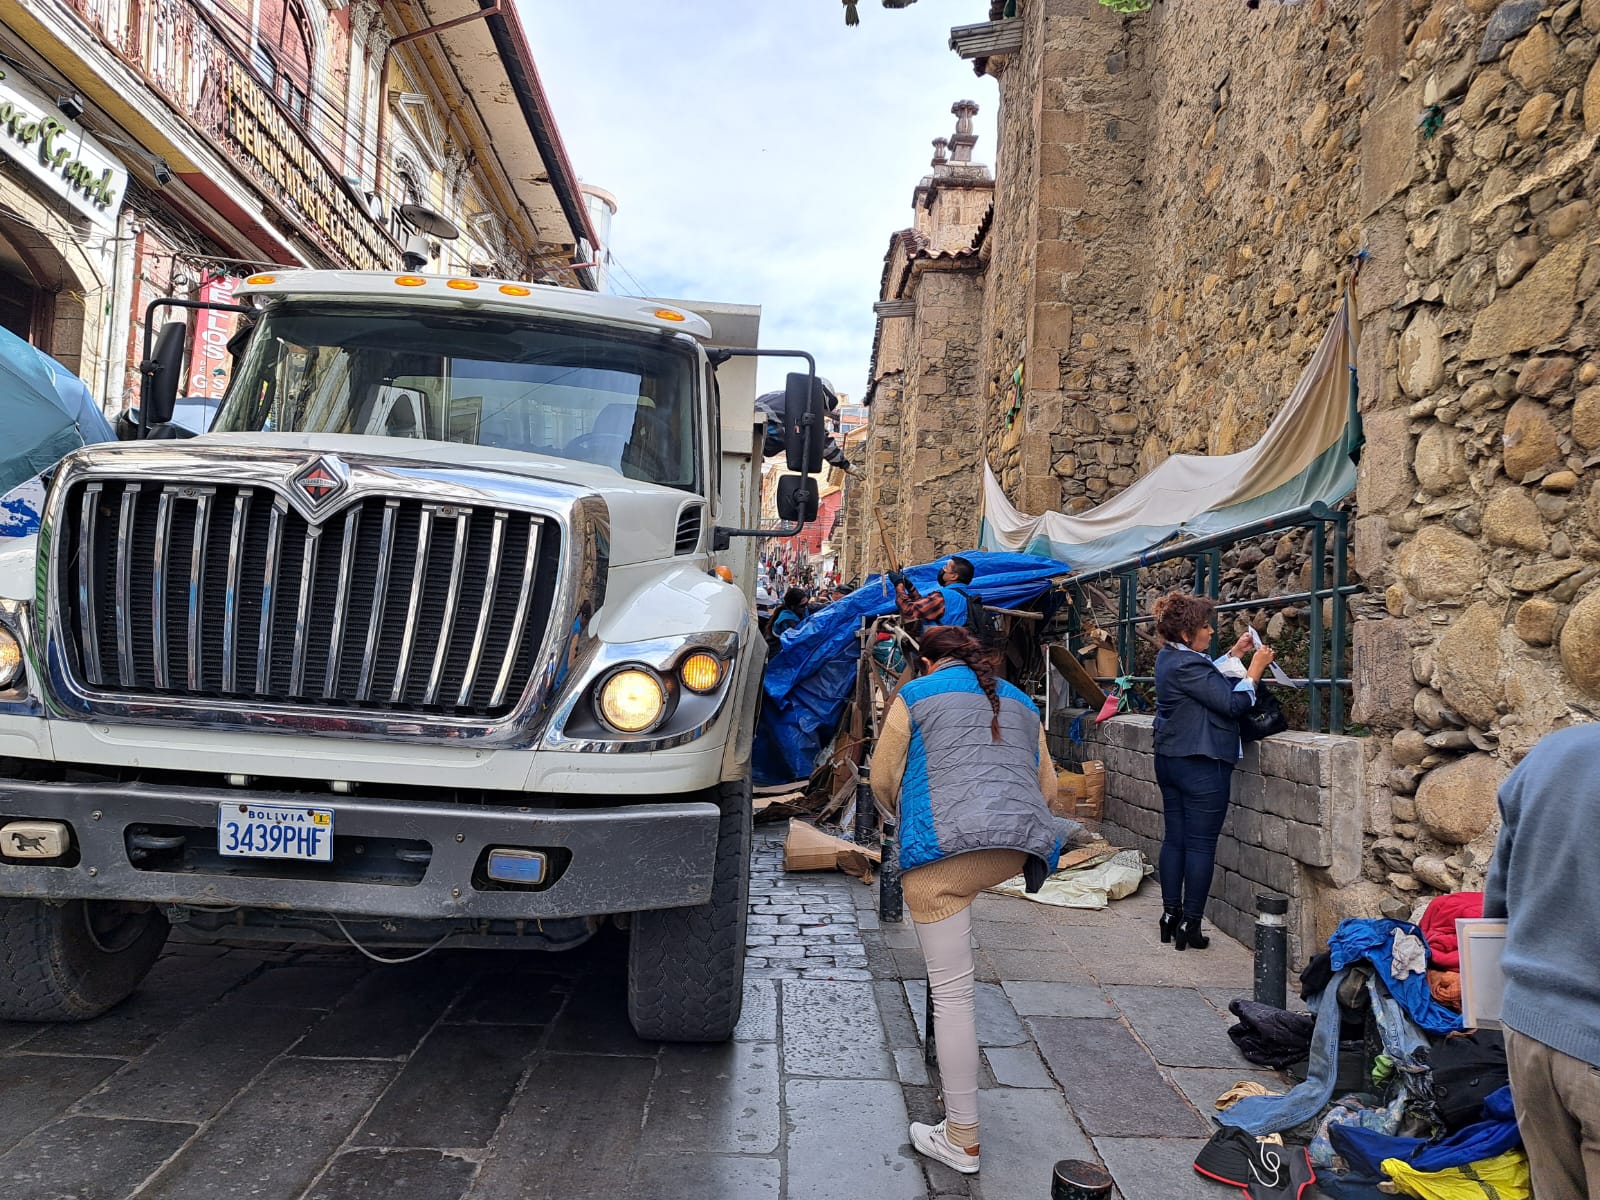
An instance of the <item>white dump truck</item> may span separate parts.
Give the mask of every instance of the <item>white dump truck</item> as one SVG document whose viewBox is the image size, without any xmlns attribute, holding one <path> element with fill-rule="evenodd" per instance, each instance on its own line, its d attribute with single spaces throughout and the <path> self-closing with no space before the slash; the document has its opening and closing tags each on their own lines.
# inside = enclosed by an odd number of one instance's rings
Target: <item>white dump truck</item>
<svg viewBox="0 0 1600 1200">
<path fill-rule="evenodd" d="M 628 928 L 628 1012 L 640 1036 L 677 1040 L 726 1039 L 740 1012 L 751 830 L 749 764 L 765 652 L 752 609 L 759 489 L 753 355 L 758 315 L 752 307 L 679 305 L 487 279 L 288 270 L 242 283 L 232 380 L 209 433 L 191 439 L 169 422 L 185 358 L 185 324 L 150 319 L 138 440 L 78 450 L 55 468 L 39 532 L 0 554 L 0 1019 L 71 1020 L 98 1015 L 135 989 L 168 937 L 353 943 L 384 958 L 435 946 L 570 948 L 613 921 Z M 784 437 L 799 466 L 820 465 L 822 422 L 814 365 L 790 378 Z M 784 503 L 802 521 L 815 502 L 801 481 Z"/>
</svg>

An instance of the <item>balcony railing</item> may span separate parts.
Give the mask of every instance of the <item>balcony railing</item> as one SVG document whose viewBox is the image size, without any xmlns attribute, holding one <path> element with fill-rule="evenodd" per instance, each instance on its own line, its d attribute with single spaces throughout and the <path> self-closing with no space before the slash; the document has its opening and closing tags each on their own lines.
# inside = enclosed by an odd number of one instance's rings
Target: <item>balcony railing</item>
<svg viewBox="0 0 1600 1200">
<path fill-rule="evenodd" d="M 334 264 L 375 270 L 392 267 L 399 258 L 401 248 L 350 191 L 336 165 L 280 100 L 255 77 L 247 57 L 219 19 L 190 0 L 66 0 L 68 6 L 99 38 L 105 46 L 133 70 L 207 141 L 221 151 L 261 192 L 297 221 Z"/>
</svg>

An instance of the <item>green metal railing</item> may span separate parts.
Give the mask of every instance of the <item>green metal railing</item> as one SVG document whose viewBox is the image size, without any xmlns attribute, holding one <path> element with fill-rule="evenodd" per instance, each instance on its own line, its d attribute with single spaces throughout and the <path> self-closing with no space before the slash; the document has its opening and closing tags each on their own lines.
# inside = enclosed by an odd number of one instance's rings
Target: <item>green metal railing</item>
<svg viewBox="0 0 1600 1200">
<path fill-rule="evenodd" d="M 1308 606 L 1307 674 L 1291 679 L 1307 688 L 1308 722 L 1312 731 L 1344 733 L 1349 693 L 1348 597 L 1363 589 L 1349 582 L 1347 568 L 1349 545 L 1348 514 L 1318 502 L 1208 537 L 1169 544 L 1085 574 L 1069 576 L 1064 585 L 1074 595 L 1068 627 L 1074 639 L 1082 634 L 1083 614 L 1093 611 L 1088 595 L 1091 585 L 1104 584 L 1105 594 L 1113 590 L 1117 614 L 1113 623 L 1120 669 L 1131 672 L 1137 657 L 1137 628 L 1154 620 L 1139 604 L 1142 573 L 1173 560 L 1193 560 L 1193 591 L 1219 601 L 1223 572 L 1223 552 L 1243 542 L 1269 534 L 1309 528 L 1311 576 L 1308 590 L 1217 603 L 1218 613 L 1260 609 L 1281 609 L 1304 603 Z M 1134 683 L 1152 683 L 1153 676 L 1124 675 Z M 1325 621 L 1324 601 L 1332 602 Z"/>
</svg>

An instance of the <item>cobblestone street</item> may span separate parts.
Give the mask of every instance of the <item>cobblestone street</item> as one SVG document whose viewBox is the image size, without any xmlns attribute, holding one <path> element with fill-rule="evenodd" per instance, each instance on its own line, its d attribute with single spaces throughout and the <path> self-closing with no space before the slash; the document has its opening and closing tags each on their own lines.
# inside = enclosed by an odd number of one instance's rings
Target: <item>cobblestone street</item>
<svg viewBox="0 0 1600 1200">
<path fill-rule="evenodd" d="M 1027 1200 L 1047 1194 L 1050 1165 L 1061 1157 L 1099 1158 L 1115 1173 L 1124 1200 L 1164 1200 L 1212 1194 L 1190 1169 L 1211 1098 L 1237 1079 L 1256 1077 L 1224 1036 L 1226 1000 L 1248 991 L 1250 956 L 1221 936 L 1207 952 L 1178 955 L 1155 944 L 1153 887 L 1102 912 L 1078 912 L 989 895 L 978 899 L 979 1025 L 984 1048 L 983 1173 L 972 1179 L 926 1163 L 907 1144 L 907 1118 L 937 1119 L 937 1101 L 920 1052 L 921 959 L 910 923 L 878 928 L 875 888 L 835 873 L 784 875 L 777 832 L 757 829 L 745 1015 L 734 1043 L 722 1047 L 664 1046 L 636 1040 L 625 1017 L 623 937 L 610 933 L 567 955 L 441 952 L 409 965 L 377 967 L 350 950 L 273 950 L 172 946 L 134 998 L 101 1020 L 70 1026 L 7 1025 L 0 1029 L 0 1192 L 9 1200 L 377 1200 L 515 1200 L 572 1196 L 917 1200 L 928 1195 Z"/>
</svg>

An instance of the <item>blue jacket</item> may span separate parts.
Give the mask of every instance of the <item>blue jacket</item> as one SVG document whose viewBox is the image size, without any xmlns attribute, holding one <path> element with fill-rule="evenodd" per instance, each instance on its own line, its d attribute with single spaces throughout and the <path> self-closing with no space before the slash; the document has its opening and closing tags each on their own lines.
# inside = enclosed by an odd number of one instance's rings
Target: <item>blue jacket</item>
<svg viewBox="0 0 1600 1200">
<path fill-rule="evenodd" d="M 993 711 L 973 672 L 964 665 L 952 665 L 907 683 L 899 692 L 911 719 L 911 738 L 900 789 L 900 864 L 903 871 L 958 854 L 985 849 L 1017 849 L 1039 857 L 1054 871 L 1060 848 L 1057 821 L 1046 805 L 1039 783 L 1040 722 L 1036 708 L 1024 693 L 1006 681 L 996 680 L 1002 738 L 996 743 L 990 734 Z"/>
<path fill-rule="evenodd" d="M 944 598 L 944 612 L 936 624 L 940 625 L 964 627 L 967 623 L 968 595 L 965 585 L 943 585 L 938 590 Z"/>
<path fill-rule="evenodd" d="M 1158 654 L 1155 671 L 1157 703 L 1154 724 L 1154 752 L 1170 757 L 1203 756 L 1231 763 L 1237 762 L 1242 754 L 1238 719 L 1254 705 L 1254 684 L 1247 679 L 1236 683 L 1221 674 L 1205 654 L 1168 643 Z"/>
</svg>

